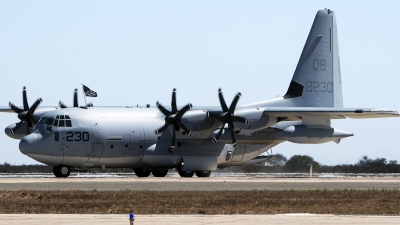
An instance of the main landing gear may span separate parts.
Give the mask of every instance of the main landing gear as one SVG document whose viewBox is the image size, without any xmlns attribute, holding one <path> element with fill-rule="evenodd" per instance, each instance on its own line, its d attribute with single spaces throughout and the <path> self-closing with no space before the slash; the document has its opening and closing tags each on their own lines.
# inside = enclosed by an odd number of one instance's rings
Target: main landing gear
<svg viewBox="0 0 400 225">
<path fill-rule="evenodd" d="M 53 168 L 53 172 L 56 177 L 60 177 L 64 178 L 69 176 L 71 171 L 70 167 L 62 165 L 58 165 L 60 166 L 54 166 Z"/>
<path fill-rule="evenodd" d="M 211 170 L 194 171 L 183 171 L 180 169 L 178 169 L 178 172 L 181 177 L 193 177 L 194 174 L 198 175 L 196 176 L 199 177 L 209 177 L 211 174 Z"/>
<path fill-rule="evenodd" d="M 158 170 L 149 170 L 142 168 L 135 168 L 134 171 L 137 177 L 149 177 L 151 173 L 155 177 L 165 177 L 168 173 L 168 169 Z M 180 169 L 178 169 L 178 173 L 181 177 L 185 177 L 188 178 L 193 177 L 193 176 L 195 173 L 197 177 L 209 177 L 211 174 L 211 170 L 191 171 L 183 171 Z"/>
<path fill-rule="evenodd" d="M 152 170 L 148 170 L 140 168 L 135 168 L 134 170 L 135 174 L 139 177 L 148 177 L 150 175 L 151 171 Z"/>
<path fill-rule="evenodd" d="M 134 171 L 138 178 L 139 177 L 147 177 L 152 173 L 154 177 L 165 177 L 167 175 L 168 171 L 168 169 L 162 170 L 148 170 L 140 168 L 135 168 Z"/>
</svg>

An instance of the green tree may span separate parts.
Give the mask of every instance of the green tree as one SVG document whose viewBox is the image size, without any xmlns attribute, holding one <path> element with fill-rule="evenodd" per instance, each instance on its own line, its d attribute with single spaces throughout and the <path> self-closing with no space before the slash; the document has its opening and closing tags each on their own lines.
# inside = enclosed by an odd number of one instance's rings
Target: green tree
<svg viewBox="0 0 400 225">
<path fill-rule="evenodd" d="M 290 172 L 309 172 L 310 165 L 314 166 L 313 167 L 313 171 L 318 171 L 318 170 L 320 166 L 318 162 L 314 161 L 315 160 L 311 157 L 306 155 L 294 155 L 285 163 L 284 167 L 285 171 Z"/>
<path fill-rule="evenodd" d="M 384 158 L 377 158 L 374 160 L 372 160 L 367 163 L 367 167 L 368 166 L 374 170 L 376 174 L 377 173 L 381 173 L 385 172 L 385 169 L 387 160 Z"/>
</svg>

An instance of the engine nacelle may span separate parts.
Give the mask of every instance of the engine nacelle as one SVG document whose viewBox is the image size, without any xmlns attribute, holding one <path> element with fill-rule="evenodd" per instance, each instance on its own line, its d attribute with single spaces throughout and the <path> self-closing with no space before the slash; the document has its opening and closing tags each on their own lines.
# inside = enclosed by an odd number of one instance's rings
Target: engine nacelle
<svg viewBox="0 0 400 225">
<path fill-rule="evenodd" d="M 240 128 L 240 130 L 237 134 L 244 135 L 249 135 L 259 130 L 261 130 L 269 127 L 275 125 L 277 121 L 277 117 L 272 117 L 268 115 L 264 114 L 264 109 L 255 108 L 253 109 L 248 109 L 238 110 L 235 112 L 235 116 L 239 116 L 243 117 L 247 119 L 248 123 L 247 125 L 239 123 L 235 123 L 235 127 Z"/>
<path fill-rule="evenodd" d="M 26 136 L 27 134 L 27 130 L 28 130 L 30 134 L 30 128 L 26 127 L 28 126 L 27 123 L 24 122 L 19 128 L 19 129 L 14 132 L 13 130 L 16 128 L 17 124 L 17 123 L 12 124 L 6 127 L 4 131 L 6 135 L 14 139 L 18 139 L 19 140 Z"/>
<path fill-rule="evenodd" d="M 282 133 L 283 138 L 290 142 L 302 144 L 319 144 L 328 142 L 332 141 L 338 143 L 340 142 L 340 139 L 348 137 L 353 136 L 353 133 L 348 132 L 333 128 L 329 127 L 319 128 L 310 128 L 303 125 L 297 125 L 293 126 L 290 126 L 283 130 Z"/>
<path fill-rule="evenodd" d="M 187 112 L 186 112 L 182 118 L 181 121 L 191 132 L 191 138 L 205 138 L 211 135 L 214 130 L 219 126 L 219 124 L 214 118 L 210 118 L 207 111 L 199 110 L 192 110 Z"/>
</svg>

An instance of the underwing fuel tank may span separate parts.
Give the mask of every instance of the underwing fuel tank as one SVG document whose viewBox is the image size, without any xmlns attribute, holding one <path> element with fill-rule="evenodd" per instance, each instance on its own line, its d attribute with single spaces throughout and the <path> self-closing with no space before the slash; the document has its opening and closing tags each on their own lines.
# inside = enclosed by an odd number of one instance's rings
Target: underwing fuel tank
<svg viewBox="0 0 400 225">
<path fill-rule="evenodd" d="M 284 139 L 291 142 L 301 144 L 319 144 L 328 142 L 332 141 L 338 143 L 339 143 L 342 138 L 353 136 L 353 133 L 348 132 L 333 128 L 329 127 L 313 128 L 307 127 L 303 125 L 296 125 L 294 126 L 290 126 L 283 130 L 282 134 Z"/>
</svg>

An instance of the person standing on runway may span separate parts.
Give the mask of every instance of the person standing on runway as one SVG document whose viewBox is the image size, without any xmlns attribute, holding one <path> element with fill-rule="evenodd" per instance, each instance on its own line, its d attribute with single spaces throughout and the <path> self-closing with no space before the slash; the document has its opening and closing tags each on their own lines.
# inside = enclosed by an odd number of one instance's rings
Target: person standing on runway
<svg viewBox="0 0 400 225">
<path fill-rule="evenodd" d="M 133 225 L 134 223 L 134 214 L 132 210 L 131 209 L 129 216 L 130 225 Z"/>
</svg>

